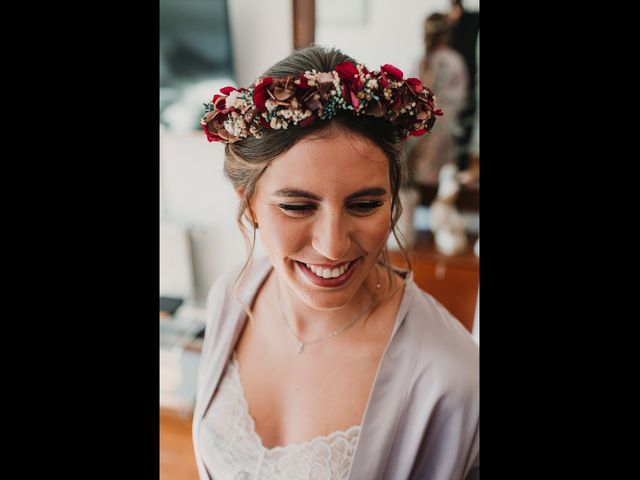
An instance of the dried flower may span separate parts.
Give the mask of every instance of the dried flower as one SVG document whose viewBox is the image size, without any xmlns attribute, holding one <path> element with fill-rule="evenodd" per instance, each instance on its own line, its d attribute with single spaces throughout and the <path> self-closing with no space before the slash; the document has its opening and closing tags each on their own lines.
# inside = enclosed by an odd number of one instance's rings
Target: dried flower
<svg viewBox="0 0 640 480">
<path fill-rule="evenodd" d="M 320 119 L 330 119 L 340 111 L 350 111 L 357 115 L 366 115 L 385 119 L 394 124 L 404 136 L 418 136 L 429 132 L 435 123 L 435 117 L 442 115 L 442 111 L 435 108 L 435 98 L 431 90 L 427 88 L 416 78 L 403 79 L 403 72 L 389 64 L 383 65 L 379 71 L 368 71 L 365 66 L 344 61 L 331 72 L 308 71 L 295 78 L 291 76 L 280 78 L 265 77 L 257 80 L 252 88 L 225 87 L 206 104 L 201 123 L 209 141 L 232 143 L 251 136 L 260 137 L 266 129 L 285 129 L 293 125 L 305 127 Z"/>
</svg>

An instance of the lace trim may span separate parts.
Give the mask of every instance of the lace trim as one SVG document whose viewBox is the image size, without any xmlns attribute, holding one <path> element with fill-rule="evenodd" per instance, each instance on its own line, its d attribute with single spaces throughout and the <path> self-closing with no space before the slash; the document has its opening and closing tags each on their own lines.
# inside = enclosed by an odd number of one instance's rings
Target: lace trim
<svg viewBox="0 0 640 480">
<path fill-rule="evenodd" d="M 239 372 L 239 366 L 235 352 L 226 367 L 217 392 L 203 420 L 203 428 L 201 432 L 201 449 L 203 461 L 209 470 L 219 479 L 246 480 L 346 480 L 354 454 L 361 427 L 357 424 L 344 431 L 336 431 L 324 436 L 319 436 L 309 441 L 274 447 L 267 450 L 255 429 L 255 423 L 250 414 Z"/>
<path fill-rule="evenodd" d="M 343 438 L 350 443 L 355 443 L 362 425 L 354 425 L 345 430 L 334 431 L 327 435 L 321 435 L 307 441 L 293 443 L 283 446 L 278 446 L 270 448 L 265 447 L 255 428 L 255 422 L 249 411 L 249 407 L 239 373 L 239 365 L 235 350 L 231 360 L 230 375 L 234 382 L 239 388 L 240 394 L 239 399 L 243 415 L 247 419 L 247 423 L 253 439 L 260 448 L 268 453 L 272 453 L 285 451 L 289 449 L 301 448 L 305 448 L 321 442 L 330 444 L 335 442 L 339 438 Z"/>
</svg>

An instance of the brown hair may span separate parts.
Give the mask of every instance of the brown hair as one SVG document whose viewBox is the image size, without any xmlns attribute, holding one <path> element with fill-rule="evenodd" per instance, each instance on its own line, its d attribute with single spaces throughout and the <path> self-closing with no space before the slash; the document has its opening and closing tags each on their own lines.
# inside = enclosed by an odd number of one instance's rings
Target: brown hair
<svg viewBox="0 0 640 480">
<path fill-rule="evenodd" d="M 251 207 L 251 202 L 257 183 L 274 158 L 284 153 L 302 139 L 310 136 L 321 137 L 332 133 L 335 127 L 367 139 L 382 150 L 388 158 L 392 200 L 391 205 L 392 211 L 391 230 L 403 253 L 409 267 L 412 263 L 400 233 L 396 228 L 402 209 L 399 199 L 400 187 L 406 183 L 406 173 L 404 153 L 404 140 L 396 128 L 386 120 L 370 116 L 356 116 L 343 111 L 328 121 L 318 121 L 304 128 L 276 129 L 266 131 L 261 138 L 249 137 L 240 141 L 226 145 L 225 152 L 224 172 L 233 184 L 234 189 L 243 191 L 237 214 L 237 222 L 246 241 L 249 252 L 248 257 L 236 281 L 237 288 L 252 261 L 255 244 L 255 222 L 251 238 L 243 221 L 244 215 L 248 212 L 251 218 L 256 219 Z M 331 72 L 340 63 L 347 61 L 358 62 L 336 49 L 327 49 L 317 46 L 311 46 L 294 52 L 267 70 L 261 77 L 268 76 L 277 77 L 298 76 L 306 71 Z M 382 252 L 382 265 L 387 268 L 390 276 L 391 264 L 385 247 Z M 251 312 L 247 311 L 252 320 Z"/>
<path fill-rule="evenodd" d="M 433 13 L 424 21 L 424 31 L 425 47 L 428 55 L 430 54 L 432 49 L 442 45 L 448 45 L 449 43 L 451 31 L 451 26 L 448 21 L 447 16 L 441 13 Z"/>
</svg>

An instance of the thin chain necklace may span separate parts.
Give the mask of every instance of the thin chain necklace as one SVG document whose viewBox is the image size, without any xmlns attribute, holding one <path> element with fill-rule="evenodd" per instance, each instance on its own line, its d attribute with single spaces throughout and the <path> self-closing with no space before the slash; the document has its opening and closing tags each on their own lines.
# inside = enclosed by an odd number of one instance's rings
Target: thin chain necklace
<svg viewBox="0 0 640 480">
<path fill-rule="evenodd" d="M 380 278 L 378 269 L 375 266 L 376 270 L 376 289 L 372 297 L 372 301 L 365 310 L 348 323 L 342 327 L 333 331 L 329 334 L 319 339 L 308 341 L 304 341 L 298 336 L 290 325 L 286 318 L 281 297 L 279 281 L 278 281 L 276 286 L 277 290 L 279 304 L 283 320 L 286 326 L 298 343 L 298 347 L 297 350 L 298 354 L 302 354 L 304 347 L 308 345 L 321 342 L 327 340 L 344 332 L 352 326 L 367 313 L 368 313 L 375 303 L 377 293 L 380 287 Z"/>
</svg>

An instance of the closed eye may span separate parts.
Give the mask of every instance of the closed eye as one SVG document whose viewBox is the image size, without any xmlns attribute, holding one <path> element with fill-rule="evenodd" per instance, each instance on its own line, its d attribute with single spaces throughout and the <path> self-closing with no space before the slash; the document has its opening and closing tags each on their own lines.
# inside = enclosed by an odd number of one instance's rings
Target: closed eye
<svg viewBox="0 0 640 480">
<path fill-rule="evenodd" d="M 310 204 L 286 204 L 282 203 L 277 206 L 291 216 L 303 216 L 313 211 L 317 208 L 316 205 Z"/>
<path fill-rule="evenodd" d="M 357 214 L 366 214 L 370 213 L 374 210 L 383 205 L 384 202 L 378 201 L 369 201 L 365 202 L 358 202 L 347 205 L 349 209 Z"/>
<path fill-rule="evenodd" d="M 291 204 L 279 203 L 277 206 L 291 216 L 305 216 L 317 209 L 317 205 L 313 204 Z M 363 202 L 356 202 L 348 204 L 347 207 L 351 212 L 357 215 L 365 215 L 370 213 L 384 204 L 382 201 L 367 201 Z"/>
</svg>

